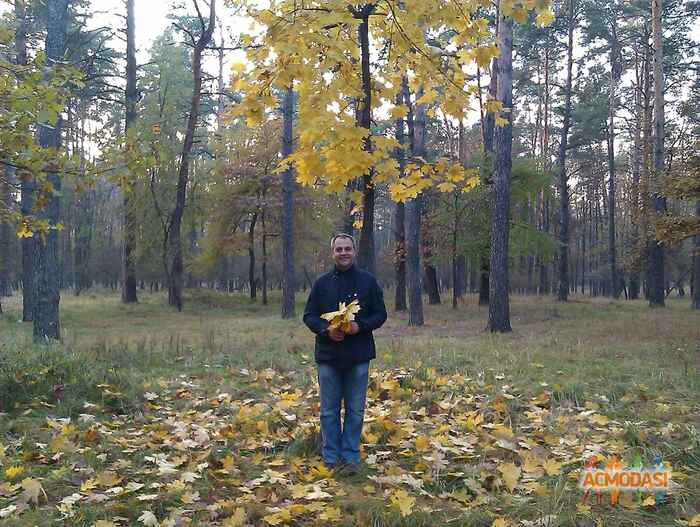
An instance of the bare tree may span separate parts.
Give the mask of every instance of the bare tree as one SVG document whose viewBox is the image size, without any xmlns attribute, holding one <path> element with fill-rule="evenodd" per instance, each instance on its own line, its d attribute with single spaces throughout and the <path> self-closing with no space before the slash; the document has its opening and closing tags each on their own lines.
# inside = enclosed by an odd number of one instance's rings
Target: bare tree
<svg viewBox="0 0 700 527">
<path fill-rule="evenodd" d="M 211 0 L 209 18 L 208 23 L 202 16 L 198 0 L 192 0 L 196 10 L 200 26 L 201 34 L 196 38 L 194 34 L 185 28 L 181 28 L 187 33 L 193 46 L 193 60 L 192 64 L 194 83 L 184 141 L 179 163 L 175 205 L 168 219 L 167 232 L 167 259 L 168 303 L 176 307 L 178 311 L 182 311 L 183 265 L 183 261 L 181 241 L 181 226 L 186 200 L 186 193 L 189 176 L 189 160 L 197 124 L 202 88 L 202 54 L 211 40 L 214 30 L 216 17 L 215 12 L 216 0 Z"/>
</svg>

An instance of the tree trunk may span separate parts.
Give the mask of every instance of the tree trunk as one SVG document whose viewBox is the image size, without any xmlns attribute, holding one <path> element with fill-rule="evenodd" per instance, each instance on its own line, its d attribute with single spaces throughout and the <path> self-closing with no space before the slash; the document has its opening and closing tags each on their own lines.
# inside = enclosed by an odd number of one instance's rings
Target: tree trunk
<svg viewBox="0 0 700 527">
<path fill-rule="evenodd" d="M 250 296 L 252 300 L 256 299 L 256 290 L 257 290 L 255 278 L 255 245 L 254 247 L 255 239 L 254 237 L 255 233 L 255 228 L 258 216 L 258 212 L 257 211 L 252 214 L 248 238 L 249 269 L 248 278 L 249 276 Z"/>
<path fill-rule="evenodd" d="M 262 239 L 262 255 L 261 274 L 262 280 L 261 284 L 262 292 L 262 305 L 268 305 L 268 293 L 267 258 L 267 238 L 268 236 L 266 226 L 265 209 L 263 209 L 261 213 Z"/>
<path fill-rule="evenodd" d="M 692 303 L 692 308 L 696 310 L 700 310 L 700 235 L 695 235 L 693 239 L 694 246 L 692 254 L 693 256 L 693 280 Z M 696 200 L 695 213 L 697 218 L 700 219 L 700 200 Z"/>
<path fill-rule="evenodd" d="M 650 186 L 654 215 L 656 220 L 666 212 L 666 201 L 663 195 L 664 161 L 664 90 L 661 17 L 662 9 L 662 0 L 651 0 L 652 6 L 652 23 L 654 58 L 654 124 L 653 173 Z M 661 240 L 654 234 L 649 244 L 648 280 L 649 284 L 649 306 L 654 307 L 665 307 L 665 296 L 664 249 Z"/>
<path fill-rule="evenodd" d="M 4 221 L 0 221 L 0 298 L 11 295 L 10 271 L 11 261 L 11 246 L 13 233 L 11 231 L 10 224 Z M 10 182 L 12 178 L 12 170 L 8 167 L 4 167 L 5 177 L 0 176 L 0 209 L 8 210 L 11 205 Z"/>
<path fill-rule="evenodd" d="M 458 215 L 458 194 L 455 192 L 454 203 L 454 214 L 453 218 L 454 222 L 452 228 L 451 264 L 452 276 L 452 308 L 455 309 L 458 307 L 458 300 L 460 296 L 460 280 L 458 264 L 457 243 Z"/>
<path fill-rule="evenodd" d="M 425 280 L 424 284 L 428 297 L 428 301 L 429 305 L 437 305 L 441 303 L 437 273 L 437 270 L 432 260 L 434 243 L 433 235 L 434 229 L 432 223 L 433 214 L 432 207 L 432 193 L 424 190 L 421 200 L 423 214 L 421 228 L 421 250 L 422 254 Z"/>
<path fill-rule="evenodd" d="M 282 300 L 281 315 L 283 319 L 293 318 L 295 314 L 295 277 L 293 226 L 294 180 L 293 169 L 290 165 L 282 175 L 282 216 L 281 220 L 282 242 Z M 293 148 L 294 93 L 291 85 L 285 89 L 282 107 L 283 119 L 283 133 L 282 156 L 286 158 L 291 155 Z"/>
<path fill-rule="evenodd" d="M 639 204 L 640 194 L 641 146 L 642 112 L 642 77 L 639 66 L 639 56 L 635 51 L 635 71 L 636 83 L 634 93 L 635 110 L 634 117 L 634 140 L 632 154 L 632 161 L 631 216 L 631 230 L 629 243 L 631 258 L 629 288 L 629 300 L 639 299 L 640 283 L 640 251 L 639 234 L 640 208 Z"/>
<path fill-rule="evenodd" d="M 483 143 L 487 166 L 493 166 L 494 146 L 495 118 L 495 112 L 487 112 L 484 118 L 483 133 Z M 480 270 L 479 293 L 478 305 L 488 305 L 490 292 L 489 275 L 489 257 L 485 253 L 480 260 Z M 498 71 L 497 59 L 493 58 L 491 66 L 491 75 L 488 92 L 489 98 L 496 99 L 497 95 Z M 485 250 L 490 251 L 490 241 Z"/>
<path fill-rule="evenodd" d="M 370 66 L 369 33 L 369 17 L 375 8 L 374 4 L 366 4 L 357 9 L 351 8 L 353 15 L 361 21 L 358 27 L 358 37 L 360 45 L 362 88 L 362 100 L 358 105 L 357 117 L 358 126 L 366 129 L 367 136 L 364 142 L 364 149 L 368 152 L 372 152 L 372 146 L 370 129 L 371 123 L 372 92 Z M 363 200 L 362 217 L 363 217 L 357 257 L 357 265 L 361 268 L 366 270 L 372 274 L 376 274 L 376 259 L 374 243 L 374 222 L 375 192 L 371 171 L 362 176 L 362 192 Z"/>
<path fill-rule="evenodd" d="M 610 292 L 614 299 L 619 298 L 619 282 L 616 259 L 616 232 L 615 219 L 616 211 L 615 160 L 615 131 L 616 87 L 620 73 L 620 66 L 618 62 L 616 19 L 612 21 L 611 33 L 612 43 L 610 53 L 610 83 L 608 105 L 607 154 L 609 184 L 608 197 L 609 201 L 608 210 L 608 257 L 610 272 Z"/>
<path fill-rule="evenodd" d="M 539 295 L 547 295 L 550 293 L 551 287 L 549 272 L 549 263 L 543 259 L 541 255 L 537 259 L 539 267 Z M 542 191 L 540 199 L 540 219 L 541 231 L 549 234 L 550 230 L 549 198 Z"/>
<path fill-rule="evenodd" d="M 409 326 L 421 326 L 424 324 L 422 300 L 421 274 L 419 251 L 420 237 L 420 219 L 421 197 L 420 195 L 415 198 L 407 201 L 405 207 L 406 239 L 406 274 L 408 290 L 409 312 Z"/>
<path fill-rule="evenodd" d="M 36 239 L 35 237 L 26 237 L 21 239 L 22 255 L 22 282 L 23 308 L 22 321 L 31 322 L 34 316 Z M 18 25 L 15 34 L 16 61 L 17 65 L 26 65 L 28 61 L 27 54 L 27 28 L 25 0 L 15 0 L 15 15 Z M 28 172 L 22 172 L 17 174 L 20 180 L 21 189 L 20 208 L 22 215 L 31 215 L 36 187 L 33 176 Z"/>
<path fill-rule="evenodd" d="M 189 158 L 193 143 L 198 118 L 201 95 L 202 79 L 201 63 L 203 51 L 210 42 L 215 24 L 215 10 L 216 0 L 211 0 L 208 24 L 200 20 L 202 34 L 194 45 L 192 66 L 194 83 L 187 125 L 179 166 L 175 205 L 170 215 L 168 224 L 167 251 L 168 304 L 176 307 L 178 311 L 182 311 L 183 261 L 181 239 L 181 224 L 186 201 L 186 192 L 189 175 Z"/>
<path fill-rule="evenodd" d="M 54 228 L 49 231 L 44 240 L 37 242 L 35 256 L 36 282 L 33 324 L 33 332 L 34 342 L 47 343 L 51 340 L 60 340 L 59 304 L 60 300 L 60 266 L 58 254 L 58 231 Z M 47 5 L 48 16 L 47 20 L 46 53 L 47 64 L 52 68 L 63 59 L 66 41 L 67 10 L 68 0 L 48 0 Z M 47 221 L 52 228 L 59 224 L 61 180 L 59 174 L 52 172 L 46 178 L 53 187 L 45 208 L 38 213 L 39 218 Z M 61 142 L 61 118 L 59 114 L 56 124 L 52 126 L 47 123 L 40 123 L 38 127 L 38 142 L 41 147 L 59 149 Z"/>
<path fill-rule="evenodd" d="M 127 19 L 126 80 L 125 101 L 126 105 L 125 118 L 125 147 L 129 150 L 133 145 L 133 127 L 136 120 L 136 105 L 138 97 L 136 81 L 135 30 L 134 0 L 127 0 Z M 124 225 L 124 235 L 122 257 L 122 286 L 121 299 L 123 303 L 136 303 L 137 299 L 134 254 L 136 243 L 136 231 L 137 221 L 129 197 L 130 189 L 123 189 Z"/>
<path fill-rule="evenodd" d="M 75 219 L 74 259 L 75 273 L 75 293 L 77 297 L 84 290 L 88 289 L 92 286 L 93 280 L 89 265 L 94 217 L 93 189 L 84 190 L 80 198 L 77 202 L 77 209 L 74 213 Z"/>
<path fill-rule="evenodd" d="M 508 257 L 510 198 L 510 186 L 512 133 L 512 19 L 499 13 L 498 24 L 498 42 L 499 46 L 497 99 L 501 102 L 506 114 L 507 124 L 496 128 L 495 137 L 494 192 L 491 237 L 489 315 L 487 328 L 492 332 L 506 332 L 511 331 L 509 315 L 509 282 Z"/>
<path fill-rule="evenodd" d="M 574 10 L 574 0 L 569 0 L 568 13 L 567 73 L 564 94 L 565 100 L 561 136 L 557 161 L 557 167 L 560 199 L 559 230 L 559 278 L 558 301 L 567 301 L 569 290 L 569 234 L 570 212 L 568 181 L 566 169 L 566 154 L 571 115 L 572 72 L 573 64 L 573 39 L 575 27 Z"/>
<path fill-rule="evenodd" d="M 394 242 L 394 265 L 396 285 L 395 294 L 395 311 L 406 311 L 407 307 L 406 296 L 406 257 L 405 234 L 405 207 L 403 202 L 397 202 L 395 208 L 395 217 L 393 234 Z M 397 148 L 395 154 L 399 169 L 400 178 L 404 176 L 405 164 L 405 155 L 404 146 L 406 142 L 405 129 L 405 124 L 403 118 L 399 118 L 395 120 L 395 138 L 401 146 Z M 403 90 L 396 96 L 396 102 L 397 106 L 402 104 L 404 96 Z"/>
<path fill-rule="evenodd" d="M 407 202 L 405 206 L 407 277 L 409 308 L 409 326 L 422 326 L 424 322 L 422 300 L 421 269 L 420 264 L 420 241 L 421 225 L 420 227 L 422 197 L 419 196 Z M 420 164 L 425 155 L 426 137 L 426 112 L 425 105 L 416 105 L 414 110 L 409 113 L 409 132 L 411 139 L 411 148 L 414 162 Z M 416 94 L 416 100 L 421 97 L 423 91 L 420 87 Z M 407 87 L 404 92 L 407 102 L 410 103 Z"/>
</svg>

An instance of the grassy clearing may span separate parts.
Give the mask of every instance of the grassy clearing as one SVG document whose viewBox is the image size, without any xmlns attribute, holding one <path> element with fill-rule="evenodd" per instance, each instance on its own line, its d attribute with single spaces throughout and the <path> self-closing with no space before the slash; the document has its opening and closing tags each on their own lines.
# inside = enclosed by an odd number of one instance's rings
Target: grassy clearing
<svg viewBox="0 0 700 527">
<path fill-rule="evenodd" d="M 407 328 L 404 315 L 393 315 L 378 334 L 378 357 L 373 366 L 364 453 L 368 463 L 360 475 L 329 477 L 317 463 L 317 403 L 311 335 L 298 321 L 281 321 L 276 297 L 267 308 L 240 296 L 190 291 L 182 314 L 171 312 L 161 295 L 142 294 L 138 306 L 122 306 L 117 295 L 101 292 L 62 299 L 63 345 L 46 348 L 31 345 L 31 328 L 17 322 L 21 305 L 16 297 L 2 303 L 6 311 L 0 322 L 0 511 L 19 503 L 0 525 L 77 525 L 140 525 L 143 512 L 152 512 L 163 525 L 221 525 L 252 524 L 413 526 L 430 525 L 490 525 L 500 519 L 518 526 L 556 517 L 556 525 L 680 525 L 700 512 L 700 384 L 696 361 L 700 352 L 700 316 L 688 309 L 687 302 L 671 301 L 667 309 L 650 311 L 644 303 L 578 297 L 564 305 L 542 298 L 513 297 L 511 335 L 492 335 L 484 332 L 486 312 L 470 298 L 457 312 L 442 306 L 427 306 L 425 328 Z M 621 505 L 582 503 L 576 483 L 583 455 L 593 447 L 631 459 L 638 453 L 648 463 L 658 454 L 673 467 L 679 486 L 660 505 L 643 505 L 626 497 Z M 46 495 L 21 510 L 22 479 L 39 480 Z M 563 466 L 542 475 L 542 462 L 530 473 L 524 471 L 527 450 Z M 511 493 L 500 470 L 511 463 L 523 472 Z M 413 502 L 407 515 L 400 513 L 401 491 Z M 421 489 L 396 479 L 407 475 L 421 481 Z M 466 439 L 469 443 L 461 453 L 448 450 Z M 307 499 L 316 489 L 331 496 Z"/>
</svg>

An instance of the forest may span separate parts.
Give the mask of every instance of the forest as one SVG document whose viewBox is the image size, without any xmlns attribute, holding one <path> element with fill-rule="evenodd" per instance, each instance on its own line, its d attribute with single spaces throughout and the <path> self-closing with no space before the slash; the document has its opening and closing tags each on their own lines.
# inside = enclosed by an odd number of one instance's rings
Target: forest
<svg viewBox="0 0 700 527">
<path fill-rule="evenodd" d="M 184 0 L 168 2 L 163 27 L 138 0 L 0 0 L 0 525 L 309 525 L 465 525 L 504 526 L 700 525 L 700 4 L 692 0 Z M 377 335 L 377 361 L 370 375 L 361 474 L 335 480 L 318 460 L 318 400 L 311 336 L 299 319 L 315 280 L 333 267 L 329 242 L 336 232 L 354 236 L 357 266 L 378 277 L 390 318 Z M 619 457 L 636 466 L 666 462 L 675 484 L 666 495 L 642 491 L 582 502 L 577 479 L 591 454 L 606 462 Z"/>
</svg>

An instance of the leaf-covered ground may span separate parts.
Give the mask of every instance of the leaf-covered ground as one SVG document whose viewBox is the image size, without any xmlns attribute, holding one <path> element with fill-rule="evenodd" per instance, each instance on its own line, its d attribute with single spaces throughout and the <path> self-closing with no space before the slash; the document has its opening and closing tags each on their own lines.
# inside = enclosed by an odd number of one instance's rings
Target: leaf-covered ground
<svg viewBox="0 0 700 527">
<path fill-rule="evenodd" d="M 670 384 L 683 378 L 683 358 L 676 373 L 641 365 L 637 372 L 615 371 L 627 352 L 615 349 L 618 361 L 608 359 L 609 375 L 586 379 L 565 366 L 570 357 L 556 363 L 544 350 L 536 351 L 525 332 L 503 341 L 475 333 L 471 344 L 445 345 L 453 314 L 440 312 L 447 319 L 426 329 L 431 338 L 409 344 L 397 339 L 403 323 L 395 319 L 380 337 L 380 355 L 371 372 L 363 441 L 363 465 L 357 473 L 341 470 L 329 473 L 318 456 L 318 392 L 307 348 L 283 347 L 266 351 L 265 342 L 259 341 L 261 360 L 215 363 L 215 353 L 187 359 L 188 350 L 163 348 L 177 365 L 146 378 L 134 397 L 115 382 L 96 384 L 94 394 L 74 404 L 70 412 L 60 410 L 72 393 L 69 385 L 54 385 L 51 393 L 26 399 L 0 418 L 0 525 L 150 526 L 389 525 L 537 526 L 700 525 L 700 439 L 696 373 L 681 387 Z M 673 489 L 659 504 L 650 495 L 623 494 L 619 504 L 583 498 L 577 483 L 585 460 L 593 454 L 604 460 L 615 454 L 627 460 L 635 456 L 650 464 L 658 454 L 673 471 Z M 571 313 L 562 313 L 560 355 L 575 344 L 565 323 Z M 262 340 L 276 338 L 283 328 L 292 331 L 284 338 L 302 343 L 309 336 L 279 325 Z M 24 367 L 13 374 L 27 383 L 40 381 Z M 472 348 L 484 350 L 483 364 L 471 364 Z M 501 354 L 520 349 L 529 356 L 508 361 Z M 625 328 L 635 317 L 620 322 Z M 456 358 L 461 349 L 466 363 Z"/>
</svg>

